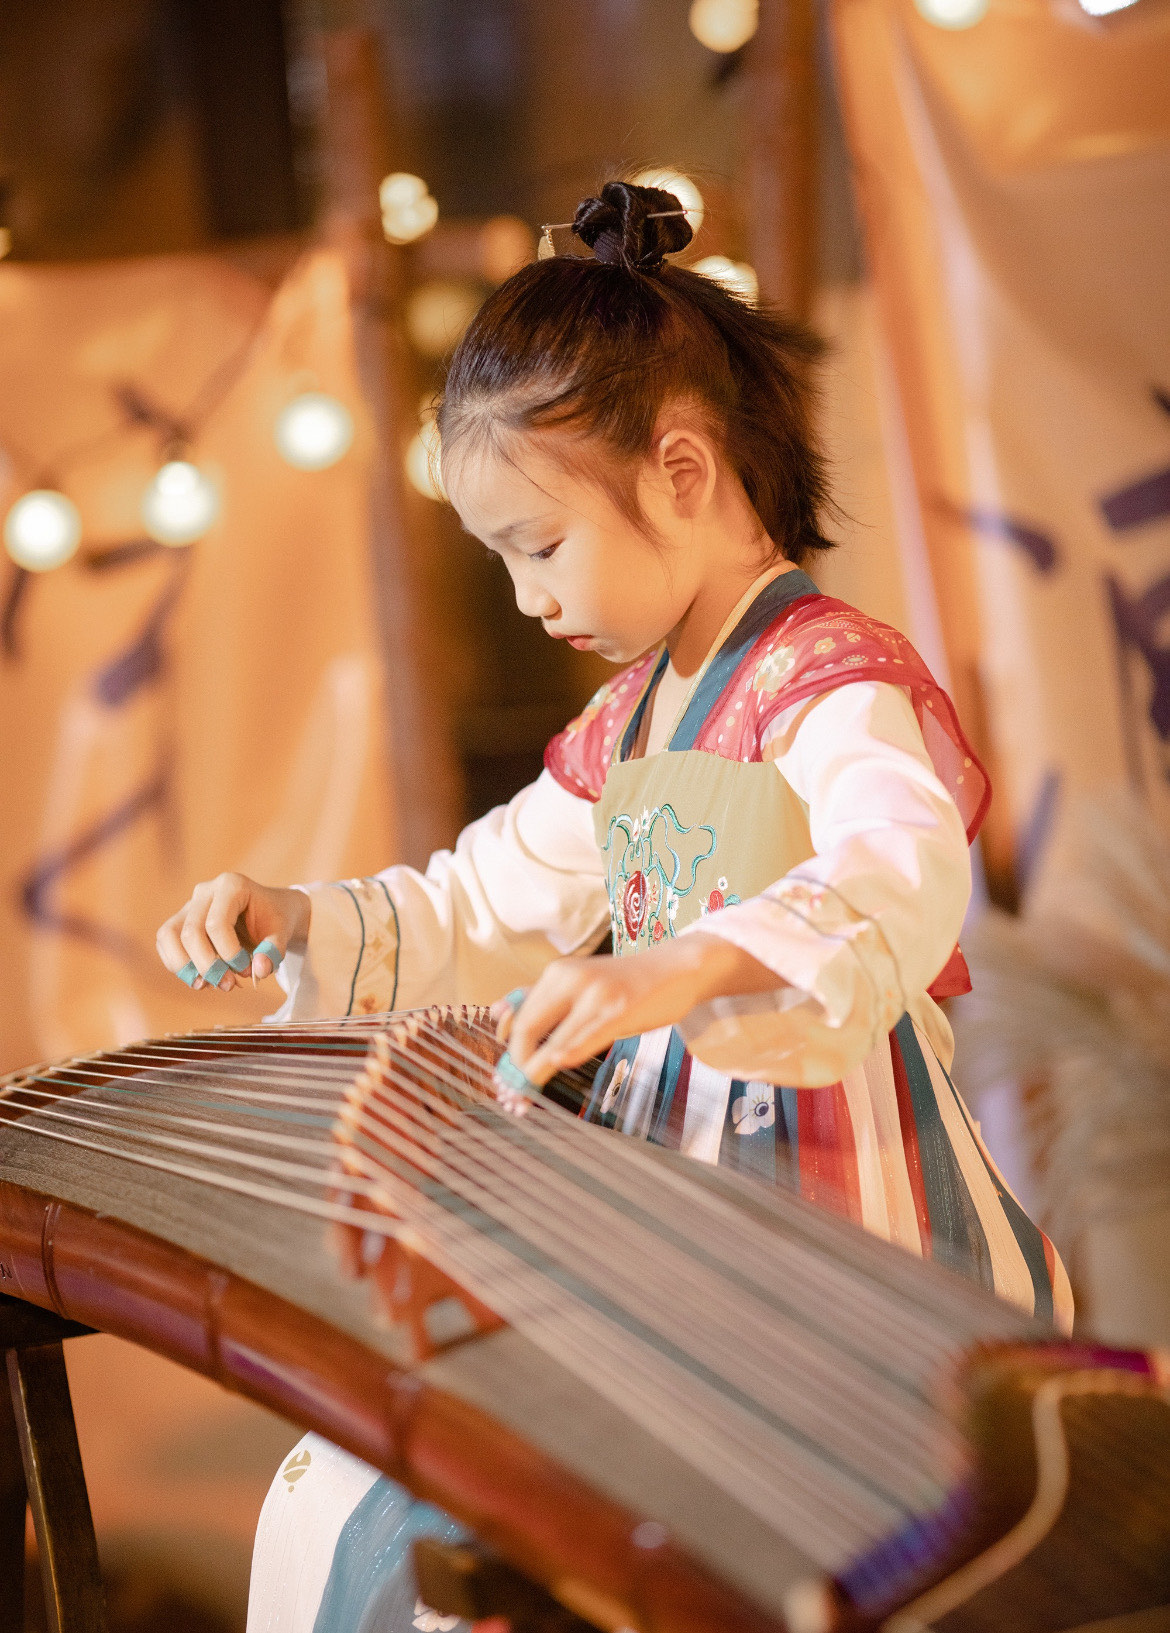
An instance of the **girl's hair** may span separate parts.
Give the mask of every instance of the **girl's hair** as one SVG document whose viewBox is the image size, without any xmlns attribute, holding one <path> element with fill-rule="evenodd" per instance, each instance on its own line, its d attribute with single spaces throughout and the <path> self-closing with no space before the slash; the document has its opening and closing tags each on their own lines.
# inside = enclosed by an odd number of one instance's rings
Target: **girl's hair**
<svg viewBox="0 0 1170 1633">
<path fill-rule="evenodd" d="M 487 299 L 460 340 L 450 364 L 437 418 L 444 464 L 461 443 L 509 457 L 518 434 L 557 427 L 574 434 L 549 445 L 550 454 L 595 479 L 634 524 L 648 531 L 636 497 L 637 465 L 649 450 L 663 404 L 677 401 L 696 405 L 779 553 L 795 562 L 833 543 L 821 533 L 820 513 L 829 507 L 825 461 L 813 433 L 814 388 L 810 374 L 824 344 L 806 327 L 776 310 L 751 304 L 707 277 L 663 262 L 665 255 L 684 248 L 693 235 L 676 195 L 657 189 L 612 181 L 578 207 L 572 229 L 594 252 L 594 256 L 554 256 L 523 267 Z"/>
</svg>

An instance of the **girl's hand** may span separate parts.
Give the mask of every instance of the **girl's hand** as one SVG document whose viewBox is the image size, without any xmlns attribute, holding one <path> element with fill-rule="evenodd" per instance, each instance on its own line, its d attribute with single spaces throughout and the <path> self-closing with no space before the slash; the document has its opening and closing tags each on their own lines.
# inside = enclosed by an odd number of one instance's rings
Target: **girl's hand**
<svg viewBox="0 0 1170 1633">
<path fill-rule="evenodd" d="M 187 903 L 161 926 L 156 935 L 156 947 L 163 964 L 194 990 L 208 984 L 230 992 L 239 978 L 250 972 L 254 982 L 271 974 L 283 958 L 291 942 L 303 942 L 308 932 L 311 907 L 308 896 L 299 890 L 261 885 L 237 873 L 228 872 L 196 885 Z"/>
<path fill-rule="evenodd" d="M 556 1072 L 578 1066 L 608 1048 L 615 1040 L 676 1023 L 697 1005 L 717 996 L 771 990 L 785 984 L 774 972 L 721 937 L 695 931 L 666 945 L 624 958 L 594 956 L 562 958 L 547 967 L 516 1011 L 504 1002 L 494 1011 L 498 1036 L 507 1045 L 510 1056 L 535 1086 L 542 1087 Z M 521 1096 L 499 1093 L 507 1109 L 522 1110 Z"/>
</svg>

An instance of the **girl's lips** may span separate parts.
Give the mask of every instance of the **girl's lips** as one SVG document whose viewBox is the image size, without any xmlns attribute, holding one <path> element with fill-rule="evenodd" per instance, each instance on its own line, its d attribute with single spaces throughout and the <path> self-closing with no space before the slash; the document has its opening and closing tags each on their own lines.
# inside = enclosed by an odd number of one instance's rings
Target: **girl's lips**
<svg viewBox="0 0 1170 1633">
<path fill-rule="evenodd" d="M 586 636 L 567 637 L 568 643 L 577 650 L 587 650 L 593 645 L 593 636 L 584 635 Z"/>
</svg>

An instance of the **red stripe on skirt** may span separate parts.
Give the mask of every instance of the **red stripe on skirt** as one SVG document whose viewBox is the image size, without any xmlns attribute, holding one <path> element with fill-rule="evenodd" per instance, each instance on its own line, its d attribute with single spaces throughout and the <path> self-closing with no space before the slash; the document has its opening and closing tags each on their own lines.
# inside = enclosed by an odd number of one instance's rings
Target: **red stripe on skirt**
<svg viewBox="0 0 1170 1633">
<path fill-rule="evenodd" d="M 689 1051 L 684 1051 L 672 1099 L 662 1143 L 668 1148 L 676 1150 L 680 1148 L 685 1119 L 692 1059 Z"/>
<path fill-rule="evenodd" d="M 889 1041 L 903 1149 L 920 1233 L 921 1249 L 924 1259 L 932 1256 L 932 1233 L 912 1102 L 904 1063 L 896 1035 L 891 1031 Z"/>
<path fill-rule="evenodd" d="M 1040 1233 L 1050 1285 L 1055 1295 L 1056 1279 L 1056 1257 L 1054 1248 L 1046 1234 L 1041 1231 Z"/>
<path fill-rule="evenodd" d="M 862 1216 L 855 1143 L 851 1118 L 843 1085 L 838 1083 L 820 1088 L 799 1090 L 797 1094 L 798 1120 L 798 1147 L 801 1194 L 808 1200 L 860 1224 Z"/>
</svg>

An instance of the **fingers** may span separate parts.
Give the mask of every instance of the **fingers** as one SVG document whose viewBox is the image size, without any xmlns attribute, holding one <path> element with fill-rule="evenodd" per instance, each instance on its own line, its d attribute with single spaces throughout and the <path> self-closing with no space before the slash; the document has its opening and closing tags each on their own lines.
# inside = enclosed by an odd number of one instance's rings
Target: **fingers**
<svg viewBox="0 0 1170 1633">
<path fill-rule="evenodd" d="M 548 966 L 513 1015 L 506 1041 L 512 1058 L 527 1072 L 527 1061 L 568 1012 L 585 977 L 583 971 L 584 960 L 562 959 Z"/>
<path fill-rule="evenodd" d="M 254 949 L 251 959 L 251 971 L 253 983 L 272 974 L 282 961 L 285 955 L 285 950 L 274 937 L 269 936 L 264 938 Z"/>
<path fill-rule="evenodd" d="M 230 990 L 233 981 L 225 961 L 221 960 L 207 932 L 206 919 L 213 888 L 213 884 L 200 884 L 195 888 L 180 930 L 180 940 L 189 958 L 195 965 L 200 976 L 211 985 L 225 984 L 223 990 Z"/>
<path fill-rule="evenodd" d="M 547 1000 L 540 992 L 540 982 L 520 1014 L 509 1050 L 531 1082 L 543 1087 L 557 1072 L 579 1066 L 620 1038 L 646 1028 L 640 1025 L 632 1007 L 636 994 L 631 971 L 612 959 L 563 960 L 545 973 L 553 978 Z M 524 1028 L 533 999 L 540 999 L 540 1009 L 528 1028 Z M 540 1039 L 529 1053 L 522 1055 L 520 1049 L 535 1034 Z M 522 1041 L 517 1035 L 523 1029 Z"/>
<path fill-rule="evenodd" d="M 210 900 L 205 911 L 204 930 L 216 954 L 217 962 L 208 970 L 200 970 L 206 981 L 226 991 L 234 987 L 237 983 L 230 971 L 238 975 L 247 974 L 252 961 L 249 952 L 241 945 L 239 929 L 244 921 L 254 888 L 251 881 L 236 873 L 223 873 L 212 882 Z"/>
<path fill-rule="evenodd" d="M 506 1045 L 511 1035 L 514 1017 L 527 997 L 528 988 L 515 988 L 491 1006 L 490 1015 L 495 1025 L 497 1038 Z"/>
<path fill-rule="evenodd" d="M 203 984 L 195 964 L 191 960 L 181 940 L 181 931 L 191 903 L 187 903 L 160 927 L 156 935 L 156 950 L 165 967 L 187 985 L 192 987 Z"/>
<path fill-rule="evenodd" d="M 228 992 L 236 986 L 238 978 L 252 969 L 255 976 L 270 974 L 283 956 L 283 949 L 274 941 L 264 942 L 265 956 L 257 962 L 240 940 L 249 908 L 259 887 L 242 875 L 228 872 L 197 885 L 185 907 L 165 922 L 156 935 L 156 947 L 165 966 L 195 990 L 206 984 Z"/>
</svg>

